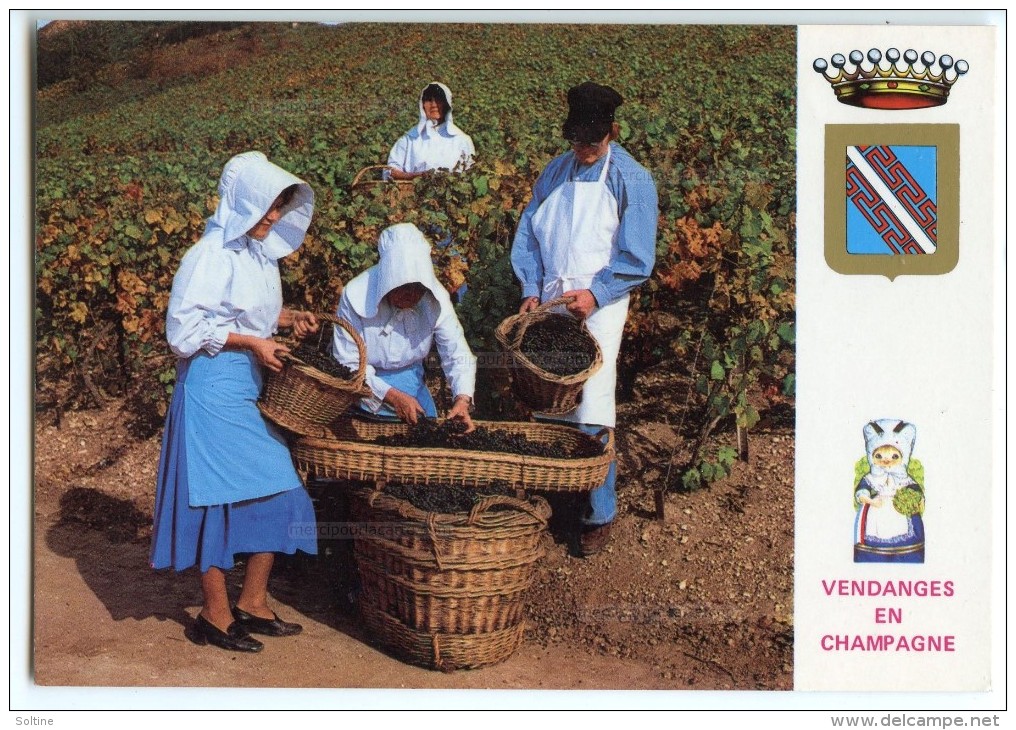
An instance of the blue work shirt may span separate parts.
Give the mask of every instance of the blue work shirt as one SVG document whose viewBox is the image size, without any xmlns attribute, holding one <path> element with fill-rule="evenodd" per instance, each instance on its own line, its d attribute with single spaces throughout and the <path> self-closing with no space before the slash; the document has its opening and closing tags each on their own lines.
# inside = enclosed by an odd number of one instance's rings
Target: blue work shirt
<svg viewBox="0 0 1016 730">
<path fill-rule="evenodd" d="M 658 218 L 658 201 L 656 187 L 650 174 L 621 146 L 612 142 L 609 166 L 605 182 L 617 202 L 619 223 L 616 250 L 607 266 L 596 274 L 590 288 L 600 307 L 620 298 L 650 277 L 655 262 L 656 234 Z M 597 180 L 605 163 L 606 155 L 590 165 L 581 165 L 571 150 L 553 159 L 541 174 L 533 188 L 533 197 L 523 213 L 516 232 L 511 254 L 512 265 L 521 284 L 523 298 L 539 296 L 543 286 L 543 266 L 539 243 L 532 230 L 532 217 L 540 206 L 555 189 L 566 182 L 577 181 L 588 182 Z"/>
</svg>

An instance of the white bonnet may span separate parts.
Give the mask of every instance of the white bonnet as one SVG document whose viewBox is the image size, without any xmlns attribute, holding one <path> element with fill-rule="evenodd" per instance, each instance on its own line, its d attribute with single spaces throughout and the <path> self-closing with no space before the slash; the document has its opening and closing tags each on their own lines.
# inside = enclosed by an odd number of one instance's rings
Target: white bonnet
<svg viewBox="0 0 1016 730">
<path fill-rule="evenodd" d="M 867 456 L 870 464 L 873 463 L 873 454 L 876 449 L 882 446 L 889 445 L 899 450 L 902 456 L 902 462 L 904 466 L 909 463 L 916 437 L 916 429 L 914 425 L 898 419 L 880 419 L 869 423 L 864 426 L 863 431 Z"/>
<path fill-rule="evenodd" d="M 263 250 L 269 258 L 277 259 L 296 251 L 302 243 L 310 224 L 313 211 L 314 195 L 309 185 L 294 175 L 269 161 L 262 152 L 250 151 L 235 156 L 227 162 L 220 178 L 218 189 L 220 199 L 218 207 L 210 223 L 222 228 L 225 246 L 238 246 L 240 241 L 266 214 L 277 197 L 288 187 L 297 185 L 297 192 L 282 212 L 282 216 L 262 243 Z"/>
</svg>

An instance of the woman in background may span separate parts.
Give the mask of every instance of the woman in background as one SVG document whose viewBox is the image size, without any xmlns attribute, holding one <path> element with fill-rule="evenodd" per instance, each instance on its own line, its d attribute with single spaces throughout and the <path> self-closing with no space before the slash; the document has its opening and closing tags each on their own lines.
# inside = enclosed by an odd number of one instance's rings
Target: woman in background
<svg viewBox="0 0 1016 730">
<path fill-rule="evenodd" d="M 390 152 L 387 164 L 391 178 L 402 180 L 410 180 L 434 169 L 460 170 L 466 169 L 471 165 L 475 151 L 472 139 L 454 124 L 450 90 L 443 84 L 433 82 L 422 90 L 419 102 L 419 122 L 397 141 Z"/>
</svg>

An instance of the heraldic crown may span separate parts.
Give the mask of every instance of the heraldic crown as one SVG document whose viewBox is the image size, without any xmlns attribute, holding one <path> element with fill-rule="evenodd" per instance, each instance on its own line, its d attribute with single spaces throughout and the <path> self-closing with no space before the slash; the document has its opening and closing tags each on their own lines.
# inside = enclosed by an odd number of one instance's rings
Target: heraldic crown
<svg viewBox="0 0 1016 730">
<path fill-rule="evenodd" d="M 920 55 L 910 48 L 901 55 L 905 64 L 900 64 L 901 54 L 896 48 L 888 48 L 884 58 L 888 65 L 882 65 L 883 55 L 878 49 L 868 50 L 867 58 L 871 67 L 864 66 L 865 56 L 858 50 L 850 51 L 849 61 L 854 70 L 848 70 L 848 59 L 841 54 L 834 54 L 828 64 L 824 58 L 815 59 L 813 69 L 821 74 L 831 85 L 838 100 L 844 104 L 868 108 L 897 110 L 924 108 L 946 104 L 951 86 L 970 69 L 965 60 L 954 61 L 952 57 L 944 54 L 937 59 L 938 71 L 934 68 L 936 61 L 934 53 L 927 51 Z M 836 69 L 835 76 L 828 73 L 830 63 Z"/>
</svg>

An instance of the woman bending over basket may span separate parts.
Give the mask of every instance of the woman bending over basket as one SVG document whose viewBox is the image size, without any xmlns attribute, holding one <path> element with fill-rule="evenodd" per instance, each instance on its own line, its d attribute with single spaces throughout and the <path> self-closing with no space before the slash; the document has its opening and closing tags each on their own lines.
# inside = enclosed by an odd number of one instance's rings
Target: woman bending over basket
<svg viewBox="0 0 1016 730">
<path fill-rule="evenodd" d="M 314 197 L 309 185 L 268 161 L 260 151 L 235 155 L 224 168 L 219 185 L 220 202 L 201 239 L 185 255 L 173 282 L 167 317 L 167 340 L 178 358 L 176 383 L 165 426 L 158 474 L 151 567 L 181 570 L 198 565 L 204 601 L 191 632 L 193 640 L 231 650 L 257 652 L 264 646 L 250 632 L 283 637 L 301 632 L 301 626 L 280 620 L 267 604 L 267 585 L 275 553 L 317 552 L 314 507 L 294 468 L 285 440 L 261 415 L 256 405 L 262 383 L 262 367 L 278 372 L 283 365 L 275 353 L 288 350 L 271 338 L 278 327 L 291 326 L 299 337 L 317 330 L 318 322 L 311 313 L 283 309 L 278 259 L 299 249 L 311 219 Z M 235 605 L 229 605 L 224 572 L 232 568 L 236 553 L 249 554 L 243 587 Z"/>
<path fill-rule="evenodd" d="M 420 416 L 437 417 L 436 405 L 425 383 L 423 362 L 435 343 L 454 401 L 447 417 L 461 419 L 472 429 L 470 412 L 474 390 L 476 363 L 448 294 L 435 276 L 429 242 L 414 224 L 402 223 L 385 229 L 378 239 L 379 263 L 351 280 L 342 292 L 337 315 L 351 324 L 364 340 L 367 356 L 365 383 L 373 395 L 361 400 L 359 408 L 368 414 L 415 424 Z M 358 367 L 359 361 L 358 349 L 347 333 L 335 327 L 332 355 L 346 367 Z"/>
</svg>

